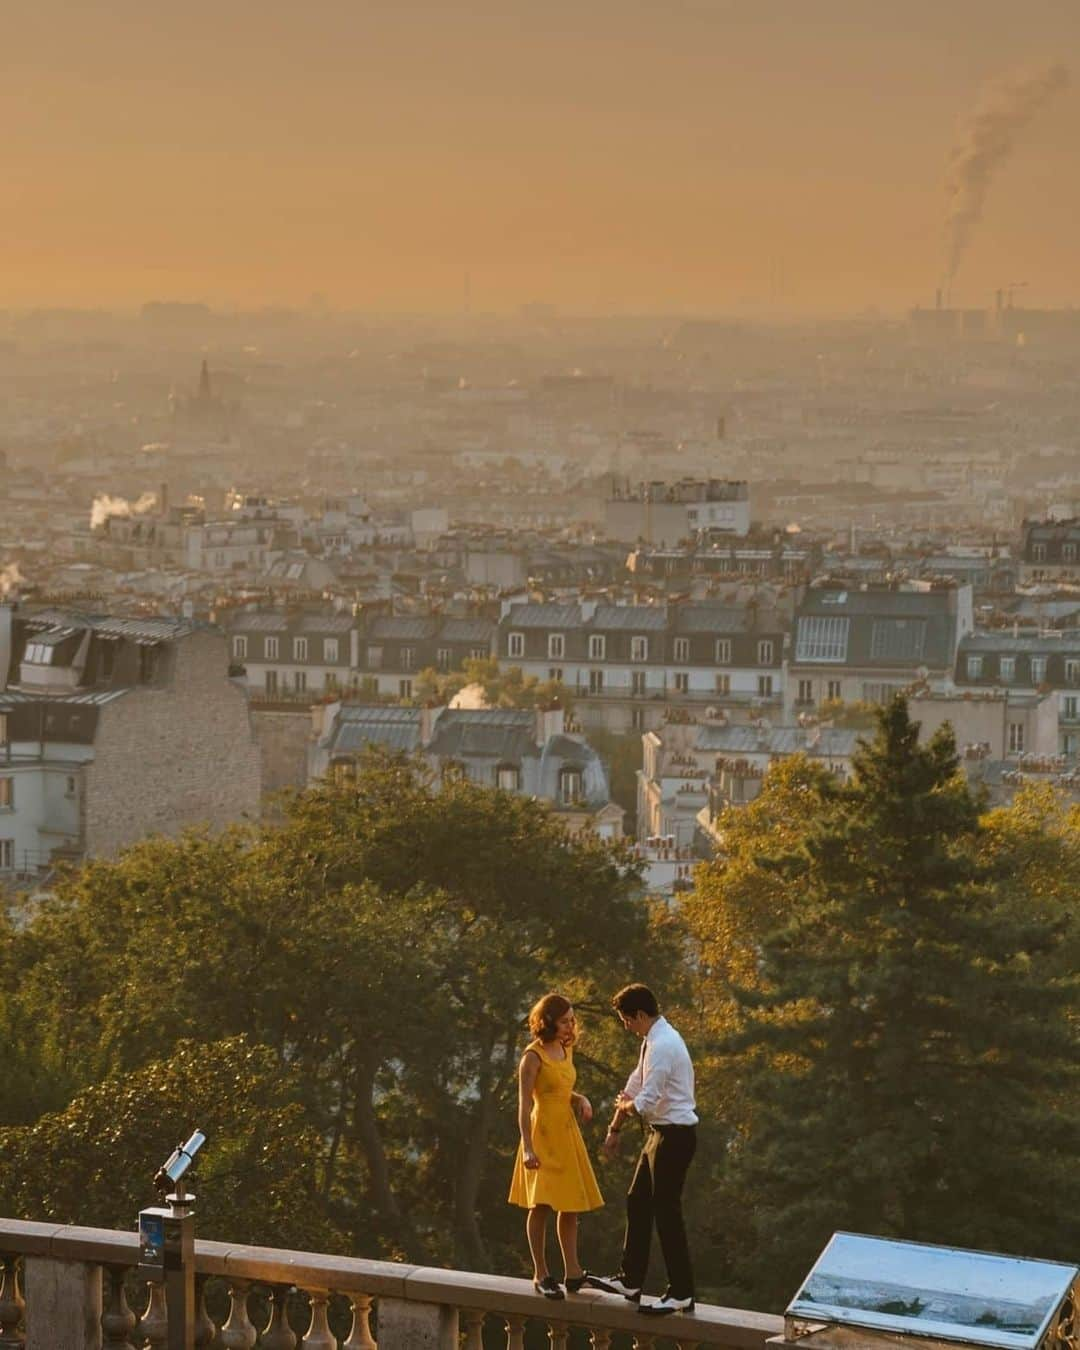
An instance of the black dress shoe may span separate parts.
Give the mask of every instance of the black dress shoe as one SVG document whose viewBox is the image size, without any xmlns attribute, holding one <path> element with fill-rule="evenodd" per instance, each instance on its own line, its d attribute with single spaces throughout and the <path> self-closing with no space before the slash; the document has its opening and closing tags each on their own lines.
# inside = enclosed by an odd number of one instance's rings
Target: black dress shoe
<svg viewBox="0 0 1080 1350">
<path fill-rule="evenodd" d="M 565 1299 L 565 1295 L 563 1290 L 555 1279 L 550 1275 L 539 1281 L 534 1281 L 534 1290 L 544 1298 L 552 1301 Z"/>
</svg>

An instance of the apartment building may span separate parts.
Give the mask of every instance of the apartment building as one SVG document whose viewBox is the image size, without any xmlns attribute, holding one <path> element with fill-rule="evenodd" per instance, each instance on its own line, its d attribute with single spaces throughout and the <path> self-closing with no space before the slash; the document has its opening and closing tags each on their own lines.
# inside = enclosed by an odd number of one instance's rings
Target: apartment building
<svg viewBox="0 0 1080 1350">
<path fill-rule="evenodd" d="M 310 750 L 309 769 L 312 780 L 328 777 L 346 779 L 353 775 L 366 748 L 376 746 L 420 757 L 439 779 L 456 772 L 481 785 L 543 799 L 564 818 L 571 830 L 591 829 L 606 838 L 621 838 L 624 811 L 611 801 L 607 773 L 602 760 L 581 734 L 568 729 L 562 709 L 542 710 L 425 708 L 378 705 L 330 704 L 317 711 L 315 737 Z"/>
<path fill-rule="evenodd" d="M 828 701 L 886 703 L 895 693 L 919 683 L 939 693 L 951 687 L 959 643 L 975 629 L 971 586 L 947 581 L 873 582 L 854 583 L 830 578 L 810 587 L 796 608 L 793 647 L 787 673 L 786 706 L 794 712 L 809 711 Z"/>
<path fill-rule="evenodd" d="M 745 717 L 782 706 L 785 660 L 785 627 L 779 614 L 751 605 L 741 607 L 704 603 L 660 605 L 613 605 L 583 602 L 568 604 L 506 604 L 498 629 L 499 662 L 521 667 L 526 674 L 563 683 L 574 696 L 579 716 L 586 727 L 601 726 L 617 731 L 648 730 L 663 722 L 667 708 L 722 708 Z"/>
<path fill-rule="evenodd" d="M 261 786 L 258 754 L 243 688 L 229 678 L 225 635 L 181 620 L 116 618 L 57 609 L 19 611 L 0 605 L 0 873 L 36 875 L 58 860 L 111 855 L 151 833 L 173 834 L 203 822 L 215 827 L 259 816 Z"/>
<path fill-rule="evenodd" d="M 1072 757 L 1080 753 L 1080 630 L 1073 628 L 1040 631 L 1002 630 L 982 631 L 966 636 L 958 649 L 954 678 L 956 690 L 971 694 L 999 693 L 1016 709 L 1046 696 L 1057 715 L 1057 753 Z M 1017 712 L 1009 753 L 1018 754 L 1034 752 L 1030 731 L 1024 732 L 1024 720 Z M 1047 753 L 1045 745 L 1040 743 L 1039 753 Z"/>
</svg>

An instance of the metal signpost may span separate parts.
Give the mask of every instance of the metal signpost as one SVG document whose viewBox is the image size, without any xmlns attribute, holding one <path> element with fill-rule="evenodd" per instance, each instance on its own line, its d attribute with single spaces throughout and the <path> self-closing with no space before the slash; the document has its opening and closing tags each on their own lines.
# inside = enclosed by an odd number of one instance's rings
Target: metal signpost
<svg viewBox="0 0 1080 1350">
<path fill-rule="evenodd" d="M 165 1284 L 168 1329 L 166 1350 L 194 1350 L 195 1313 L 194 1208 L 195 1196 L 187 1192 L 186 1185 L 195 1182 L 194 1174 L 187 1176 L 196 1155 L 206 1141 L 204 1134 L 196 1130 L 184 1144 L 178 1146 L 154 1178 L 154 1184 L 165 1201 L 165 1206 L 144 1208 L 139 1215 L 140 1259 L 138 1269 L 149 1281 Z"/>
</svg>

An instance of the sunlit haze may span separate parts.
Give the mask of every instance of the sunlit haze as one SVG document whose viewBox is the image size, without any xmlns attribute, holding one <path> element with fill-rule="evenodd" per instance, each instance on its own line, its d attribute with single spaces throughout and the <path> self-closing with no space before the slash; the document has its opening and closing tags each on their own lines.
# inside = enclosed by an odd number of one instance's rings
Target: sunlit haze
<svg viewBox="0 0 1080 1350">
<path fill-rule="evenodd" d="M 303 304 L 317 292 L 337 308 L 509 310 L 534 299 L 581 312 L 837 313 L 931 303 L 945 265 L 946 168 L 958 125 L 976 106 L 985 83 L 1017 69 L 1044 69 L 1080 49 L 1080 10 L 1059 0 L 666 0 L 597 0 L 445 4 L 445 0 L 236 0 L 169 5 L 113 0 L 107 7 L 21 0 L 6 8 L 2 91 L 7 137 L 3 207 L 4 305 L 135 305 L 154 296 L 226 305 Z M 1031 304 L 1080 301 L 1080 258 L 1074 242 L 1080 190 L 1076 164 L 1080 95 L 1075 78 L 1034 115 L 995 174 L 952 292 L 957 303 L 988 304 L 995 288 L 1023 279 Z"/>
</svg>

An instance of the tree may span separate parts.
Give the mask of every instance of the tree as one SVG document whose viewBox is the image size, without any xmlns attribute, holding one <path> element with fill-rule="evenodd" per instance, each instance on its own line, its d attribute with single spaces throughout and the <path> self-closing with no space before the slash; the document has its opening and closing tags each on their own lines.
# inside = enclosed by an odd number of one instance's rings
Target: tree
<svg viewBox="0 0 1080 1350">
<path fill-rule="evenodd" d="M 754 1299 L 774 1304 L 790 1295 L 831 1232 L 845 1229 L 1065 1259 L 1077 1240 L 1076 1040 L 1068 1017 L 1076 1002 L 1076 978 L 1059 976 L 1052 965 L 1063 941 L 1061 926 L 1005 903 L 994 870 L 980 853 L 984 840 L 977 801 L 959 776 L 951 733 L 939 732 L 923 747 L 901 697 L 880 713 L 876 739 L 856 753 L 854 781 L 827 798 L 787 851 L 771 863 L 782 886 L 798 889 L 802 897 L 760 941 L 760 978 L 737 989 L 749 1023 L 731 1044 L 747 1103 L 748 1129 L 733 1144 L 732 1184 L 753 1200 L 752 1240 L 739 1273 Z"/>
<path fill-rule="evenodd" d="M 154 1201 L 151 1179 L 178 1140 L 186 1139 L 194 1126 L 202 1128 L 209 1140 L 198 1160 L 200 1235 L 234 1242 L 265 1243 L 268 1232 L 279 1245 L 320 1250 L 341 1250 L 342 1238 L 319 1205 L 317 1179 L 321 1141 L 299 1098 L 296 1077 L 266 1049 L 236 1038 L 211 1044 L 178 1043 L 167 1060 L 148 1063 L 133 1074 L 117 1073 L 79 1092 L 65 1108 L 28 1125 L 0 1129 L 0 1209 L 7 1214 L 30 1219 L 130 1228 L 140 1207 Z"/>
</svg>

